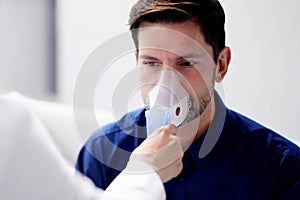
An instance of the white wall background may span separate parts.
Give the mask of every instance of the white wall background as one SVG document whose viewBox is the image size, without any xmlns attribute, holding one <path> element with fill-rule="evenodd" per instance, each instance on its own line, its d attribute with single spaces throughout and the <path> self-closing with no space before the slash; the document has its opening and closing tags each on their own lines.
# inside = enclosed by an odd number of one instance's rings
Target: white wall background
<svg viewBox="0 0 300 200">
<path fill-rule="evenodd" d="M 232 61 L 227 76 L 224 81 L 225 99 L 227 105 L 231 108 L 240 112 L 289 137 L 300 139 L 300 81 L 299 77 L 300 69 L 299 51 L 300 43 L 300 14 L 299 10 L 300 4 L 298 0 L 255 0 L 249 1 L 221 0 L 227 16 L 226 26 L 227 36 L 227 44 L 232 48 Z M 100 44 L 112 36 L 127 30 L 128 13 L 134 0 L 101 1 L 97 0 L 57 0 L 57 28 L 57 49 L 56 53 L 57 61 L 57 100 L 66 103 L 72 103 L 74 84 L 80 67 L 91 52 Z M 46 66 L 53 61 L 46 56 L 48 51 L 47 42 L 48 26 L 43 17 L 48 12 L 45 6 L 49 6 L 46 0 L 1 0 L 0 5 L 0 42 L 0 80 L 3 88 L 4 83 L 8 85 L 19 85 L 19 89 L 38 91 L 42 96 L 47 87 L 43 83 L 48 79 Z M 117 62 L 117 65 L 134 67 L 133 58 L 129 56 Z M 106 102 L 109 110 L 111 90 L 107 90 L 105 94 L 99 94 L 98 98 Z M 32 73 L 42 74 L 34 79 L 27 77 L 32 77 Z M 25 85 L 19 84 L 16 80 L 24 80 Z M 116 77 L 121 75 L 117 73 L 119 68 L 115 68 Z M 15 80 L 13 76 L 8 74 L 17 75 Z M 117 83 L 111 80 L 112 85 Z M 32 68 L 29 66 L 41 66 Z"/>
<path fill-rule="evenodd" d="M 58 35 L 57 39 L 58 43 L 57 42 L 58 84 L 59 99 L 64 102 L 72 103 L 73 93 L 73 89 L 76 78 L 81 66 L 91 52 L 103 42 L 109 39 L 113 36 L 128 30 L 127 23 L 129 11 L 131 6 L 135 1 L 131 0 L 104 1 L 94 0 L 63 0 L 61 1 L 57 1 L 57 31 Z"/>
<path fill-rule="evenodd" d="M 53 28 L 54 18 L 53 14 L 54 6 L 53 0 L 1 0 L 0 3 L 0 90 L 18 90 L 28 95 L 40 98 L 53 99 L 53 94 L 55 90 L 55 75 L 54 50 L 55 46 L 54 39 L 54 32 Z"/>
</svg>

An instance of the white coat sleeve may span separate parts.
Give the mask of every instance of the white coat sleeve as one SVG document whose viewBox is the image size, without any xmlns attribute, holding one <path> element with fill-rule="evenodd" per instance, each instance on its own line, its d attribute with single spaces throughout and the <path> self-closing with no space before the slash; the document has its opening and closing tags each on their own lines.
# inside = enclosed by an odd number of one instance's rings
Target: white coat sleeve
<svg viewBox="0 0 300 200">
<path fill-rule="evenodd" d="M 151 199 L 165 199 L 165 192 L 163 186 L 157 174 L 153 173 L 136 175 L 122 172 L 105 192 L 95 187 L 89 179 L 78 173 L 74 173 L 74 169 L 68 165 L 59 153 L 43 125 L 35 115 L 26 106 L 17 104 L 6 99 L 0 97 L 0 191 L 0 199 L 13 200 L 76 200 L 74 199 L 83 200 L 130 199 L 145 199 L 145 197 Z"/>
<path fill-rule="evenodd" d="M 147 200 L 162 199 L 166 199 L 166 196 L 163 184 L 160 178 L 156 172 L 147 164 L 141 161 L 137 160 L 131 160 L 123 171 L 109 186 L 104 193 L 104 197 L 114 200 L 124 199 L 129 200 L 136 199 L 136 200 L 140 199 Z M 140 168 L 137 170 L 135 169 Z"/>
</svg>

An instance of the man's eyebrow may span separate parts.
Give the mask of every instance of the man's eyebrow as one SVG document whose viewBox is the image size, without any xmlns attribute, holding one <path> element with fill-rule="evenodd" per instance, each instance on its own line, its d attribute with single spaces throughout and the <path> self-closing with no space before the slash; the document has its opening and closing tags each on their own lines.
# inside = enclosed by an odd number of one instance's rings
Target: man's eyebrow
<svg viewBox="0 0 300 200">
<path fill-rule="evenodd" d="M 202 58 L 205 56 L 203 54 L 195 53 L 191 53 L 187 54 L 177 57 L 176 60 L 186 59 L 191 58 Z"/>
<path fill-rule="evenodd" d="M 159 59 L 153 56 L 143 54 L 138 57 L 141 59 L 154 60 L 159 60 Z"/>
<path fill-rule="evenodd" d="M 196 53 L 188 53 L 190 54 L 181 55 L 183 56 L 177 55 L 179 56 L 175 59 L 178 60 L 192 58 L 203 58 L 204 56 L 204 54 L 200 53 L 202 54 Z M 155 60 L 160 60 L 159 58 L 149 55 L 145 54 L 141 54 L 140 56 L 139 54 L 139 59 Z"/>
</svg>

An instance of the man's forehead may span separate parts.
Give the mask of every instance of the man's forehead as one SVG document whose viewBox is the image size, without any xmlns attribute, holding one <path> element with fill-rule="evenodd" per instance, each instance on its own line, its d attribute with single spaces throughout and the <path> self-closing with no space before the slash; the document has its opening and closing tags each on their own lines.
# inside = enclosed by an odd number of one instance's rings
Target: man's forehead
<svg viewBox="0 0 300 200">
<path fill-rule="evenodd" d="M 195 53 L 206 55 L 206 52 L 199 42 L 185 34 L 181 33 L 181 32 L 170 29 L 158 27 L 148 27 L 146 28 L 140 28 L 138 32 L 139 50 L 140 51 L 149 49 L 164 50 L 181 56 L 187 54 L 192 54 L 190 53 L 197 54 Z"/>
</svg>

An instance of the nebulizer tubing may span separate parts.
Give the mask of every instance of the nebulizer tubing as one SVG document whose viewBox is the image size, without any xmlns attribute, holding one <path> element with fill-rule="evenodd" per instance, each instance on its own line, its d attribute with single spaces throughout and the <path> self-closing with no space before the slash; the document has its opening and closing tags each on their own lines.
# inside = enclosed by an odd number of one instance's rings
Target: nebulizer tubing
<svg viewBox="0 0 300 200">
<path fill-rule="evenodd" d="M 176 74 L 173 70 L 162 70 L 160 73 L 160 77 L 158 82 L 152 89 L 148 94 L 148 110 L 145 111 L 147 130 L 147 136 L 151 135 L 156 129 L 162 126 L 169 124 L 173 124 L 178 126 L 184 121 L 188 114 L 189 110 L 190 99 L 188 92 L 184 88 L 178 78 Z"/>
</svg>

